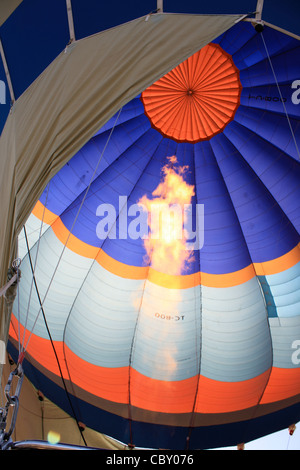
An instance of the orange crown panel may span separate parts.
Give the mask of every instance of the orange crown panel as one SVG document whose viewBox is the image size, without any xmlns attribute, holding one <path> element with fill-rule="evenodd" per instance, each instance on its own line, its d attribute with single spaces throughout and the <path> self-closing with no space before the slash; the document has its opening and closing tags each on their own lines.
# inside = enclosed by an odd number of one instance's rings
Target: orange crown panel
<svg viewBox="0 0 300 470">
<path fill-rule="evenodd" d="M 179 142 L 189 142 L 193 143 L 203 140 L 207 140 L 223 130 L 232 119 L 240 103 L 241 85 L 239 77 L 239 72 L 233 62 L 232 57 L 216 44 L 210 43 L 204 47 L 149 87 L 142 93 L 141 98 L 144 105 L 145 113 L 148 117 L 152 126 L 165 136 Z"/>
</svg>

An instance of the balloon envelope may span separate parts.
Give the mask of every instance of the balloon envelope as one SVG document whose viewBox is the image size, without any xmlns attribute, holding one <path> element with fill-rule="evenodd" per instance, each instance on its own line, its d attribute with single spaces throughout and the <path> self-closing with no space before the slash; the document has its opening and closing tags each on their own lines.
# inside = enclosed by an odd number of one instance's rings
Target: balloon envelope
<svg viewBox="0 0 300 470">
<path fill-rule="evenodd" d="M 300 187 L 299 140 L 299 106 L 293 102 L 292 83 L 300 77 L 298 40 L 266 27 L 261 36 L 250 23 L 239 23 L 207 46 L 206 53 L 188 61 L 167 76 L 168 86 L 162 79 L 124 106 L 96 134 L 51 180 L 26 223 L 26 237 L 20 233 L 19 248 L 22 259 L 22 278 L 10 329 L 11 345 L 17 345 L 18 337 L 28 339 L 26 373 L 36 386 L 66 411 L 70 411 L 62 376 L 78 419 L 94 429 L 136 446 L 174 449 L 215 447 L 245 442 L 287 426 L 299 419 L 299 369 L 297 349 L 300 338 L 299 295 L 300 273 L 299 222 Z M 158 244 L 147 244 L 149 214 L 138 210 L 137 204 L 158 201 L 170 206 L 173 202 L 186 204 L 191 212 L 184 228 L 189 230 L 183 242 L 190 242 L 189 249 L 178 249 L 187 256 L 179 261 L 175 245 L 167 248 L 165 239 L 162 258 L 157 257 Z M 32 286 L 32 268 L 35 272 L 36 286 Z M 189 193 L 180 199 L 181 187 Z M 18 314 L 22 323 L 18 335 Z M 191 132 L 189 122 L 196 124 Z"/>
</svg>

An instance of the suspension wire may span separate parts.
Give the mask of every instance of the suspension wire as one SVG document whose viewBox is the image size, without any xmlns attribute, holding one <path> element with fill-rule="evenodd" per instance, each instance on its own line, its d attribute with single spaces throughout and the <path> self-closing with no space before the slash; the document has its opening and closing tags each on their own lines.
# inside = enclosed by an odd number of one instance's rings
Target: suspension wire
<svg viewBox="0 0 300 470">
<path fill-rule="evenodd" d="M 20 293 L 19 282 L 20 278 L 19 269 L 17 272 L 17 295 L 18 299 L 17 304 L 17 309 L 18 327 L 18 346 L 19 358 L 21 354 L 21 340 L 20 342 L 21 336 L 20 327 L 21 323 L 20 316 Z M 19 255 L 19 252 L 18 253 Z"/>
<path fill-rule="evenodd" d="M 196 367 L 198 377 L 197 380 L 194 397 L 191 414 L 187 435 L 186 437 L 185 450 L 189 450 L 190 443 L 192 432 L 194 427 L 196 411 L 197 399 L 200 385 L 201 375 L 202 356 L 203 320 L 203 287 L 201 283 L 201 268 L 200 249 L 199 252 L 199 275 L 198 279 L 199 283 L 199 301 L 200 305 L 199 314 L 199 323 L 197 317 L 197 312 L 196 308 L 197 304 L 195 289 L 194 290 L 195 316 L 194 314 L 195 322 L 195 356 L 197 359 Z M 194 181 L 196 202 L 198 201 L 195 166 L 195 154 L 193 159 L 194 167 L 194 173 L 195 177 Z M 194 283 L 194 288 L 196 287 L 196 283 Z M 198 339 L 198 332 L 200 337 Z M 197 213 L 196 215 L 196 221 L 197 219 Z M 197 225 L 195 229 L 198 229 Z M 199 332 L 198 330 L 198 324 L 199 326 Z"/>
<path fill-rule="evenodd" d="M 37 251 L 34 266 L 31 257 L 28 238 L 25 226 L 23 227 L 32 276 L 32 282 L 26 317 L 26 326 L 28 315 L 32 289 L 34 285 L 40 307 L 39 309 L 25 345 L 24 346 L 26 328 L 24 328 L 24 332 L 22 345 L 22 349 L 19 353 L 19 363 L 23 360 L 27 347 L 41 312 L 42 314 L 46 328 L 56 360 L 63 385 L 68 401 L 85 446 L 87 446 L 87 443 L 84 437 L 82 428 L 76 415 L 75 411 L 63 374 L 58 356 L 50 330 L 46 318 L 44 308 L 44 304 L 56 273 L 73 230 L 93 181 L 102 159 L 123 108 L 121 107 L 117 115 L 113 126 L 110 132 L 104 147 L 101 153 L 96 166 L 90 180 L 88 187 L 87 187 L 67 238 L 65 242 L 54 271 L 51 278 L 45 294 L 43 300 L 42 300 L 39 292 L 35 274 L 40 241 L 42 234 L 42 229 L 46 203 L 44 207 L 38 242 Z M 47 197 L 48 199 L 49 185 L 48 185 Z"/>
<path fill-rule="evenodd" d="M 44 222 L 45 213 L 48 199 L 49 189 L 50 183 L 48 183 L 45 203 L 43 209 L 42 218 L 38 238 L 36 253 L 35 259 L 34 266 L 32 266 L 32 275 L 33 273 L 31 284 L 28 301 L 27 309 L 25 319 L 24 329 L 23 333 L 23 337 L 21 345 L 22 346 L 19 351 L 19 356 L 24 351 L 25 335 L 27 327 L 27 322 L 28 322 L 31 299 L 33 287 L 35 280 L 35 274 L 37 263 L 42 233 Z M 26 244 L 29 257 L 30 265 L 32 262 L 27 235 L 26 229 L 24 224 L 23 230 L 25 235 Z M 19 329 L 20 327 L 20 317 L 19 319 Z M 18 304 L 19 302 L 19 294 L 18 296 Z M 19 333 L 20 335 L 20 330 Z"/>
<path fill-rule="evenodd" d="M 296 151 L 299 159 L 300 161 L 300 153 L 298 145 L 295 136 L 291 123 L 286 107 L 280 88 L 276 75 L 271 59 L 265 40 L 262 32 L 261 33 L 260 32 L 262 39 L 268 59 L 272 72 L 280 97 L 284 110 L 287 120 L 292 136 L 295 145 Z"/>
<path fill-rule="evenodd" d="M 65 242 L 61 253 L 58 260 L 54 271 L 52 275 L 45 294 L 40 306 L 39 310 L 37 314 L 32 328 L 29 335 L 27 342 L 25 346 L 24 351 L 25 352 L 28 346 L 28 344 L 32 335 L 40 314 L 43 306 L 47 297 L 57 271 L 61 261 L 69 240 L 72 234 L 73 230 L 78 218 L 91 186 L 99 166 L 105 151 L 108 145 L 118 120 L 123 108 L 121 107 L 117 115 L 113 126 L 108 137 L 104 147 L 101 153 L 96 166 L 92 175 L 88 186 L 86 189 L 80 205 L 77 212 Z"/>
<path fill-rule="evenodd" d="M 261 32 L 262 41 L 268 58 L 269 63 L 278 91 L 284 110 L 290 130 L 295 145 L 296 151 L 300 162 L 300 152 L 292 126 L 283 97 L 281 91 L 277 78 L 268 49 L 264 38 L 263 32 Z M 287 445 L 287 451 L 290 443 L 290 433 L 289 435 Z M 259 403 L 262 397 L 262 395 L 259 401 Z"/>
<path fill-rule="evenodd" d="M 289 433 L 288 438 L 286 450 L 290 449 L 289 448 L 290 440 L 291 436 Z"/>
<path fill-rule="evenodd" d="M 33 279 L 33 281 L 38 299 L 43 317 L 44 321 L 51 344 L 55 357 L 59 370 L 60 375 L 66 395 L 78 428 L 85 445 L 87 446 L 87 443 L 84 437 L 79 421 L 76 416 L 75 410 L 73 406 L 69 392 L 66 385 L 65 379 L 64 379 L 60 363 L 56 349 L 54 343 L 46 318 L 45 312 L 42 303 L 37 284 L 35 276 L 34 269 L 30 252 L 28 239 L 26 229 L 24 225 L 25 242 L 27 246 L 30 265 L 31 270 Z"/>
</svg>

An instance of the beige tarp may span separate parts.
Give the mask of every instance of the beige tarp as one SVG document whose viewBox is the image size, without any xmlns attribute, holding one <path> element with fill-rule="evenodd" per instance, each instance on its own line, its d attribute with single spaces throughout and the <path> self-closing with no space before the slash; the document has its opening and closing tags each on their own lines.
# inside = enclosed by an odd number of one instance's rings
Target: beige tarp
<svg viewBox="0 0 300 470">
<path fill-rule="evenodd" d="M 78 427 L 76 421 L 52 402 L 45 397 L 41 402 L 39 398 L 39 392 L 25 376 L 22 385 L 19 408 L 17 418 L 16 426 L 11 437 L 13 442 L 29 440 L 34 440 L 49 441 L 69 444 L 77 446 L 85 446 L 103 449 L 112 449 L 121 450 L 127 448 L 126 444 L 120 443 L 87 427 L 82 431 L 82 437 Z M 0 387 L 0 406 L 4 406 L 6 402 L 4 391 L 4 387 L 8 379 L 10 372 L 14 370 L 16 366 L 15 364 L 11 365 L 7 359 L 3 372 L 3 379 L 2 390 Z M 10 410 L 7 421 L 8 425 L 8 430 L 11 420 L 12 407 Z M 16 383 L 14 378 L 12 385 L 11 395 L 13 394 Z"/>
<path fill-rule="evenodd" d="M 232 26 L 237 21 L 241 19 L 241 15 L 205 15 L 153 14 L 133 21 L 75 42 L 68 46 L 31 85 L 15 103 L 9 115 L 0 140 L 0 199 L 1 203 L 0 244 L 1 269 L 0 274 L 0 287 L 6 283 L 7 271 L 16 255 L 16 243 L 18 234 L 49 180 L 93 135 L 120 107 L 133 98 L 144 89 L 185 59 Z M 0 313 L 0 340 L 6 341 L 10 315 L 1 298 Z"/>
</svg>

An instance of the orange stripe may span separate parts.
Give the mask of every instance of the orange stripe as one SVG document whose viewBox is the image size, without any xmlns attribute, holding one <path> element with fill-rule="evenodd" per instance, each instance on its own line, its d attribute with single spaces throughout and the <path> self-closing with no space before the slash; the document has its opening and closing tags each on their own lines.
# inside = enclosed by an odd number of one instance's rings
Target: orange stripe
<svg viewBox="0 0 300 470">
<path fill-rule="evenodd" d="M 153 379 L 144 376 L 135 370 L 132 370 L 131 377 L 132 391 L 132 404 L 140 408 L 145 408 L 154 412 L 177 413 L 188 413 L 193 411 L 194 399 L 197 388 L 198 376 L 179 381 L 165 381 Z M 242 382 L 222 382 L 200 376 L 195 409 L 196 413 L 223 413 L 232 412 L 248 408 L 256 405 L 269 375 L 269 370 L 259 376 Z"/>
<path fill-rule="evenodd" d="M 49 225 L 52 225 L 53 223 L 59 216 L 55 214 L 49 210 L 39 201 L 38 201 L 33 209 L 32 214 L 40 220 L 44 222 Z"/>
<path fill-rule="evenodd" d="M 94 259 L 106 270 L 120 277 L 128 279 L 140 280 L 147 279 L 153 283 L 165 287 L 179 289 L 191 288 L 200 284 L 209 287 L 219 287 L 224 288 L 239 285 L 246 282 L 251 279 L 256 275 L 267 275 L 279 273 L 290 268 L 300 261 L 300 243 L 288 253 L 276 259 L 260 263 L 254 263 L 238 271 L 230 273 L 222 274 L 196 273 L 188 275 L 178 276 L 159 272 L 150 267 L 141 267 L 131 266 L 120 262 L 109 256 L 101 249 L 90 245 L 79 239 L 69 232 L 59 217 L 47 209 L 44 210 L 44 206 L 38 201 L 32 213 L 41 220 L 44 214 L 44 222 L 52 226 L 52 229 L 59 240 L 71 250 L 81 256 Z"/>
<path fill-rule="evenodd" d="M 298 395 L 300 392 L 300 368 L 294 368 L 286 369 L 273 367 L 271 373 L 269 381 L 261 401 L 261 404 L 271 403 L 275 401 L 283 400 L 290 397 Z"/>
<path fill-rule="evenodd" d="M 198 376 L 179 381 L 156 380 L 145 376 L 132 368 L 126 367 L 109 368 L 97 366 L 87 362 L 77 356 L 63 343 L 55 341 L 54 345 L 60 361 L 63 377 L 68 380 L 70 372 L 72 383 L 92 394 L 112 402 L 128 404 L 128 383 L 130 370 L 131 396 L 131 404 L 139 408 L 161 413 L 187 413 L 192 412 L 195 394 L 197 388 Z M 268 383 L 269 370 L 255 378 L 239 382 L 220 382 L 200 375 L 195 411 L 199 413 L 225 413 L 245 409 L 257 405 L 266 383 L 268 384 L 260 403 L 265 404 L 280 401 L 299 394 L 300 386 L 300 369 L 283 369 L 273 368 Z M 50 341 L 39 337 L 33 334 L 28 345 L 28 354 L 34 358 L 41 366 L 60 377 L 58 367 Z M 16 329 L 17 321 L 13 314 L 10 329 L 10 336 L 17 340 Z M 21 338 L 23 333 L 23 328 L 21 328 Z"/>
<path fill-rule="evenodd" d="M 27 349 L 28 353 L 35 359 L 44 367 L 51 372 L 60 377 L 60 372 L 54 353 L 53 349 L 49 340 L 42 338 L 38 336 L 33 333 L 30 337 Z M 65 365 L 64 357 L 63 352 L 63 343 L 56 341 L 54 343 L 60 362 L 62 369 L 63 376 L 66 377 L 67 375 L 67 369 Z M 18 321 L 16 317 L 12 313 L 11 318 L 9 336 L 16 341 L 18 341 Z M 20 340 L 24 347 L 26 344 L 29 337 L 30 332 L 26 330 L 24 342 L 23 341 L 24 328 L 23 325 L 20 325 Z"/>
<path fill-rule="evenodd" d="M 300 243 L 290 251 L 280 257 L 273 260 L 262 262 L 264 263 L 254 263 L 255 270 L 258 275 L 267 275 L 276 274 L 286 270 L 298 263 L 300 260 Z"/>
<path fill-rule="evenodd" d="M 238 382 L 221 382 L 201 376 L 199 382 L 199 391 L 197 397 L 196 408 L 196 412 L 201 413 L 219 413 L 232 412 L 249 408 L 257 405 L 260 397 L 263 391 L 269 375 L 269 371 L 267 371 L 262 374 L 254 378 Z"/>
<path fill-rule="evenodd" d="M 53 342 L 58 357 L 62 373 L 64 379 L 69 380 L 71 375 L 72 382 L 90 393 L 108 400 L 119 403 L 128 403 L 128 367 L 108 368 L 96 366 L 87 362 L 76 355 L 62 342 L 58 341 Z M 52 346 L 49 340 L 38 336 L 33 333 L 30 338 L 27 349 L 27 353 L 43 367 L 60 378 L 60 372 Z M 17 341 L 18 321 L 12 313 L 9 333 L 10 337 Z M 20 337 L 23 338 L 24 327 L 20 325 Z M 26 340 L 30 332 L 26 331 Z"/>
</svg>

